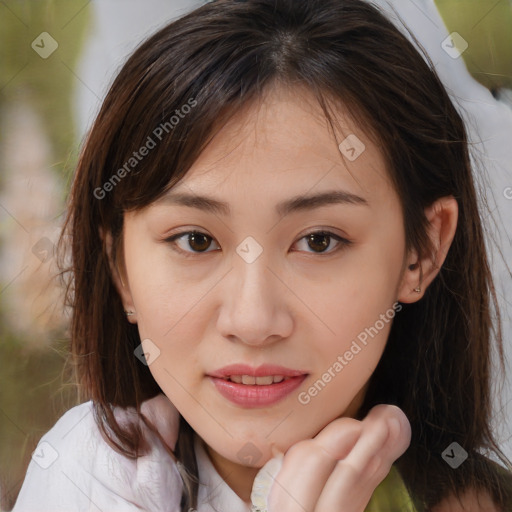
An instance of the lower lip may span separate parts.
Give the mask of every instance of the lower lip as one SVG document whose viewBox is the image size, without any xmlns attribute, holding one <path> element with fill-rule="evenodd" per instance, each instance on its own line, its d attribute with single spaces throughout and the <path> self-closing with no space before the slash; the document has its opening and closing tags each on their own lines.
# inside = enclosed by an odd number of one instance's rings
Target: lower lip
<svg viewBox="0 0 512 512">
<path fill-rule="evenodd" d="M 226 398 L 237 405 L 245 407 L 259 407 L 268 406 L 276 403 L 283 399 L 300 386 L 308 375 L 301 375 L 284 380 L 279 383 L 275 383 L 270 385 L 248 385 L 240 384 L 220 378 L 209 376 L 219 392 Z"/>
</svg>

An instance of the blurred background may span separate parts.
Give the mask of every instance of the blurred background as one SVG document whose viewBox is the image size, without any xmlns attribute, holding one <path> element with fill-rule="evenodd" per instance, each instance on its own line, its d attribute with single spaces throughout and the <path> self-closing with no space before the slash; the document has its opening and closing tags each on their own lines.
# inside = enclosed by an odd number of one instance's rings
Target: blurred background
<svg viewBox="0 0 512 512">
<path fill-rule="evenodd" d="M 54 248 L 63 218 L 65 203 L 81 143 L 115 74 L 127 56 L 140 41 L 171 20 L 204 3 L 190 0 L 31 0 L 0 0 L 0 510 L 11 510 L 20 489 L 31 455 L 41 437 L 67 409 L 77 404 L 76 390 L 63 368 L 67 353 L 69 312 L 63 308 L 62 295 L 56 275 Z M 499 286 L 510 372 L 512 356 L 512 282 L 499 256 L 499 248 L 508 262 L 512 264 L 511 231 L 504 224 L 512 222 L 512 143 L 512 112 L 512 0 L 436 0 L 444 25 L 431 15 L 432 2 L 428 0 L 402 0 L 394 2 L 396 7 L 408 10 L 408 19 L 416 18 L 412 30 L 425 46 L 435 47 L 444 60 L 438 62 L 454 89 L 465 80 L 469 91 L 460 107 L 470 109 L 479 102 L 487 108 L 481 115 L 472 110 L 477 125 L 498 130 L 494 146 L 486 145 L 485 132 L 481 137 L 486 159 L 497 166 L 500 183 L 494 182 L 493 212 L 498 214 L 498 245 L 493 250 L 493 271 Z M 512 459 L 512 387 L 509 379 L 500 395 L 496 428 L 507 456 Z M 446 43 L 440 33 L 452 35 Z"/>
</svg>

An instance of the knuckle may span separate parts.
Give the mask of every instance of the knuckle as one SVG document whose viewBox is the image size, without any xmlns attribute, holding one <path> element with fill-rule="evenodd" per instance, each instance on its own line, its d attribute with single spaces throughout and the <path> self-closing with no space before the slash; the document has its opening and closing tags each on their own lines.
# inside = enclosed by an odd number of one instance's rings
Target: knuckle
<svg viewBox="0 0 512 512">
<path fill-rule="evenodd" d="M 336 472 L 346 483 L 351 484 L 360 481 L 362 475 L 362 471 L 358 468 L 354 466 L 349 462 L 345 460 L 341 460 L 337 462 L 336 468 Z"/>
<path fill-rule="evenodd" d="M 297 442 L 293 445 L 287 450 L 286 455 L 286 459 L 290 461 L 300 460 L 311 457 L 312 453 L 316 450 L 315 444 L 312 439 L 308 439 Z"/>
<path fill-rule="evenodd" d="M 352 428 L 356 429 L 361 427 L 362 423 L 362 421 L 349 417 L 340 417 L 335 420 L 332 424 L 335 424 L 339 429 L 340 427 L 347 428 Z"/>
<path fill-rule="evenodd" d="M 314 438 L 319 441 L 329 437 L 339 438 L 341 436 L 351 433 L 357 433 L 362 431 L 363 425 L 361 421 L 351 418 L 347 417 L 338 418 L 330 423 Z"/>
</svg>

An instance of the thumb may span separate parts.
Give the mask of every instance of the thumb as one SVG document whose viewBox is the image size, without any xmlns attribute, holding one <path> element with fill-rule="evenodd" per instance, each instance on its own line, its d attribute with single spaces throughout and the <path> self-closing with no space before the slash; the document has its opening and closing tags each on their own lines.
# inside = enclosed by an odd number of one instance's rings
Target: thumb
<svg viewBox="0 0 512 512">
<path fill-rule="evenodd" d="M 274 481 L 282 466 L 284 454 L 275 448 L 273 448 L 274 457 L 269 460 L 258 472 L 254 480 L 251 494 L 252 512 L 266 512 L 269 510 L 268 499 Z"/>
</svg>

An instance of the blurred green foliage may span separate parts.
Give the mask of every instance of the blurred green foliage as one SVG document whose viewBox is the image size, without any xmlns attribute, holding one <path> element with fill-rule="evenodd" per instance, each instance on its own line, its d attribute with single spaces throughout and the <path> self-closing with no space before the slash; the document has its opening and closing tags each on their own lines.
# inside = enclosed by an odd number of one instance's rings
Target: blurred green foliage
<svg viewBox="0 0 512 512">
<path fill-rule="evenodd" d="M 469 72 L 481 83 L 492 90 L 503 87 L 512 88 L 512 0 L 434 0 L 450 33 L 457 32 L 468 42 L 468 48 L 462 55 Z"/>
<path fill-rule="evenodd" d="M 2 126 L 0 137 L 8 130 L 4 115 L 13 106 L 20 104 L 29 105 L 40 117 L 50 143 L 52 156 L 51 167 L 66 184 L 76 164 L 79 141 L 75 134 L 72 103 L 74 88 L 82 86 L 74 71 L 89 21 L 90 9 L 88 0 L 48 0 L 36 1 L 8 0 L 0 2 L 0 111 Z M 0 302 L 0 509 L 10 510 L 18 493 L 32 453 L 40 438 L 66 410 L 75 405 L 76 395 L 73 386 L 64 385 L 68 378 L 62 375 L 65 356 L 65 333 L 52 333 L 53 342 L 50 349 L 45 345 L 36 350 L 28 346 L 18 333 L 9 331 L 5 317 L 6 313 Z M 41 58 L 31 47 L 32 42 L 43 32 L 48 32 L 58 43 L 58 49 L 46 59 Z M 0 157 L 0 180 L 8 180 L 3 153 Z M 9 284 L 1 283 L 0 289 Z"/>
<path fill-rule="evenodd" d="M 408 492 L 397 468 L 393 465 L 385 479 L 377 486 L 364 512 L 418 512 Z"/>
<path fill-rule="evenodd" d="M 27 101 L 41 117 L 47 129 L 55 156 L 54 168 L 66 179 L 71 174 L 77 145 L 72 114 L 72 94 L 75 87 L 82 85 L 74 69 L 85 37 L 90 14 L 89 0 L 54 0 L 32 1 L 11 0 L 0 2 L 0 110 L 8 103 Z M 41 58 L 31 47 L 32 42 L 43 32 L 48 32 L 58 43 L 58 49 L 46 59 Z"/>
</svg>

